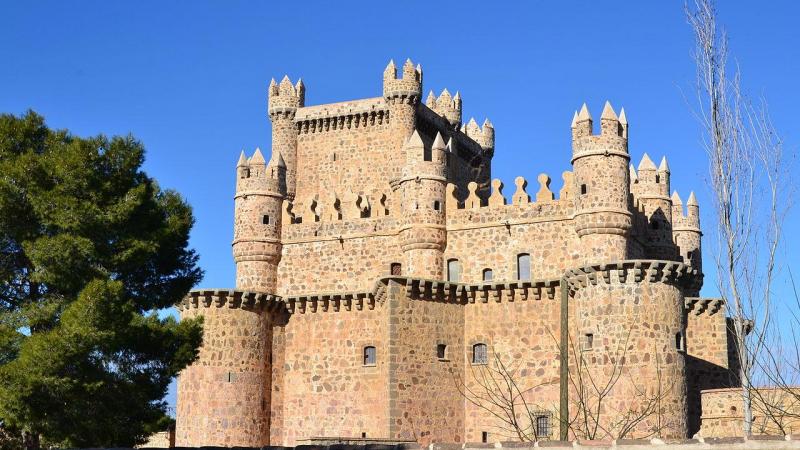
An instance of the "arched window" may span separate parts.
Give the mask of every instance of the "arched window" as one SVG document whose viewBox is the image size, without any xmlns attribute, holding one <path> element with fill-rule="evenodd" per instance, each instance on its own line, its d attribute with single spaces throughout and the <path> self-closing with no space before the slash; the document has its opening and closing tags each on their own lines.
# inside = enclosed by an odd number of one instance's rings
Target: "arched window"
<svg viewBox="0 0 800 450">
<path fill-rule="evenodd" d="M 517 255 L 517 279 L 523 281 L 530 281 L 531 279 L 530 255 L 526 253 L 522 253 Z"/>
<path fill-rule="evenodd" d="M 436 352 L 437 354 L 437 359 L 441 360 L 445 360 L 447 357 L 447 345 L 445 344 L 437 344 Z"/>
<path fill-rule="evenodd" d="M 472 348 L 473 351 L 472 356 L 472 364 L 488 364 L 488 355 L 487 348 L 486 344 L 482 343 L 475 343 Z"/>
<path fill-rule="evenodd" d="M 449 259 L 447 262 L 447 280 L 450 282 L 460 282 L 461 268 L 460 263 L 458 259 Z"/>
<path fill-rule="evenodd" d="M 482 280 L 485 281 L 492 281 L 493 279 L 493 270 L 490 268 L 484 268 L 482 272 Z"/>
<path fill-rule="evenodd" d="M 363 365 L 368 366 L 372 366 L 376 365 L 376 349 L 373 345 L 364 347 L 363 360 Z"/>
</svg>

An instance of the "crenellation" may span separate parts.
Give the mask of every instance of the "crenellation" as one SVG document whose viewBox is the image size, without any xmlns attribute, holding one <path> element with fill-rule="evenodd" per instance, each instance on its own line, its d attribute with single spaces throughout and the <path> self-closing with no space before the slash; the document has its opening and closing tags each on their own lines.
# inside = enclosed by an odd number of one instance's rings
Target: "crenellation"
<svg viewBox="0 0 800 450">
<path fill-rule="evenodd" d="M 268 86 L 268 110 L 273 129 L 270 160 L 259 150 L 241 153 L 236 163 L 233 254 L 236 265 L 236 288 L 193 290 L 178 306 L 182 317 L 203 317 L 206 328 L 198 360 L 180 374 L 178 393 L 177 446 L 291 446 L 319 436 L 431 443 L 477 441 L 497 428 L 497 417 L 463 399 L 454 379 L 476 389 L 476 372 L 495 361 L 518 364 L 524 399 L 540 408 L 552 439 L 560 433 L 554 415 L 559 404 L 561 350 L 592 335 L 597 348 L 583 350 L 591 376 L 599 380 L 611 371 L 612 350 L 626 344 L 626 381 L 608 393 L 611 409 L 621 411 L 636 400 L 635 392 L 653 392 L 665 381 L 670 388 L 660 407 L 666 421 L 663 435 L 681 439 L 700 428 L 700 390 L 733 385 L 724 301 L 697 297 L 703 280 L 699 207 L 693 193 L 684 204 L 677 192 L 670 196 L 670 170 L 665 157 L 657 167 L 646 154 L 634 170 L 628 148 L 629 126 L 625 111 L 604 103 L 597 131 L 586 103 L 571 118 L 571 147 L 564 150 L 565 166 L 555 187 L 549 174 L 539 173 L 535 192 L 524 177 L 514 178 L 513 192 L 491 174 L 496 132 L 490 120 L 462 122 L 462 96 L 445 89 L 422 102 L 422 67 L 408 60 L 399 68 L 391 61 L 384 70 L 381 96 L 321 105 L 305 105 L 305 84 L 285 78 Z M 650 433 L 654 424 L 649 418 L 630 430 L 631 437 Z M 568 374 L 577 370 L 573 359 L 569 359 Z"/>
</svg>

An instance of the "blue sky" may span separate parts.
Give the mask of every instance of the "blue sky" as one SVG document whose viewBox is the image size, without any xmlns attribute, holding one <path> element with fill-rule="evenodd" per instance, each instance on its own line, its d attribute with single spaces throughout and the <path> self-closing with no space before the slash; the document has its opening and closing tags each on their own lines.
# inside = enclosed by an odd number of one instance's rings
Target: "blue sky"
<svg viewBox="0 0 800 450">
<path fill-rule="evenodd" d="M 694 69 L 690 53 L 693 43 L 681 1 L 557 2 L 534 1 L 501 3 L 462 1 L 353 2 L 179 1 L 174 2 L 0 1 L 0 112 L 19 114 L 30 108 L 44 115 L 51 127 L 66 128 L 79 135 L 132 133 L 144 142 L 148 151 L 145 169 L 165 187 L 178 190 L 193 205 L 197 221 L 191 241 L 206 272 L 203 287 L 231 287 L 235 277 L 230 248 L 233 214 L 234 169 L 240 150 L 269 149 L 270 125 L 266 115 L 266 89 L 271 77 L 303 77 L 308 105 L 381 95 L 381 72 L 390 58 L 401 61 L 408 57 L 423 65 L 425 89 L 461 91 L 465 120 L 490 118 L 497 130 L 493 175 L 513 187 L 513 178 L 522 174 L 534 185 L 537 173 L 550 173 L 554 192 L 561 187 L 560 172 L 570 169 L 570 123 L 573 112 L 585 101 L 597 119 L 605 99 L 625 108 L 630 125 L 630 150 L 635 166 L 645 151 L 657 162 L 666 154 L 672 170 L 672 186 L 685 199 L 693 188 L 697 193 L 706 230 L 705 251 L 710 250 L 710 208 L 705 155 L 700 148 L 700 128 L 692 116 Z M 741 68 L 749 93 L 768 97 L 773 118 L 789 149 L 796 150 L 800 140 L 797 118 L 800 34 L 796 27 L 800 5 L 790 1 L 761 2 L 727 1 L 720 5 L 720 19 L 730 32 L 732 53 Z M 790 234 L 783 255 L 796 255 L 800 248 Z M 715 295 L 713 273 L 708 273 L 704 295 Z M 797 211 L 788 217 L 787 230 L 800 228 Z"/>
</svg>

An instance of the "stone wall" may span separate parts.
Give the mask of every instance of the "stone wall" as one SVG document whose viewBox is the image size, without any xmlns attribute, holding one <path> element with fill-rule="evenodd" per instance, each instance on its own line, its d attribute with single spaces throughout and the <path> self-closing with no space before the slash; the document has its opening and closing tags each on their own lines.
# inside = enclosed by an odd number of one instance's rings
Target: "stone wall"
<svg viewBox="0 0 800 450">
<path fill-rule="evenodd" d="M 276 328 L 276 336 L 281 336 L 273 343 L 273 364 L 281 369 L 280 378 L 275 380 L 273 391 L 276 395 L 273 404 L 273 416 L 281 419 L 272 426 L 271 443 L 293 446 L 298 439 L 322 435 L 385 437 L 388 420 L 389 406 L 386 394 L 389 365 L 387 342 L 388 310 L 384 305 L 379 304 L 372 307 L 354 308 L 316 308 L 313 313 L 309 307 L 301 313 L 298 307 L 285 324 Z M 367 345 L 376 347 L 376 365 L 364 365 L 364 349 Z"/>
<path fill-rule="evenodd" d="M 754 434 L 787 434 L 800 433 L 800 386 L 790 391 L 772 388 L 757 388 L 751 395 L 752 400 L 753 420 L 752 430 Z M 711 389 L 702 391 L 702 426 L 698 434 L 705 436 L 738 435 L 742 433 L 743 425 L 742 400 L 742 388 L 733 388 Z"/>
<path fill-rule="evenodd" d="M 701 390 L 729 387 L 738 384 L 731 376 L 729 368 L 727 333 L 725 306 L 722 299 L 710 298 L 695 298 L 686 298 L 687 329 L 686 334 L 687 402 L 689 417 L 689 435 L 692 436 L 700 430 L 701 410 Z"/>
</svg>

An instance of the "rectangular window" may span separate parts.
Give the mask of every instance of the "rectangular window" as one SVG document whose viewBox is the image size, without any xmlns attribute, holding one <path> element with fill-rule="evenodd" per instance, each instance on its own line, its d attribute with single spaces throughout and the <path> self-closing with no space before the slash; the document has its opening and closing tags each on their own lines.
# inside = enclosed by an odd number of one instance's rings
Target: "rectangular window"
<svg viewBox="0 0 800 450">
<path fill-rule="evenodd" d="M 593 341 L 594 337 L 592 333 L 587 333 L 583 336 L 582 349 L 583 350 L 589 350 L 593 348 Z"/>
<path fill-rule="evenodd" d="M 456 259 L 449 259 L 447 265 L 447 271 L 448 281 L 457 283 L 460 282 L 460 278 L 461 270 L 460 262 Z"/>
<path fill-rule="evenodd" d="M 531 279 L 530 254 L 525 253 L 517 255 L 517 279 L 521 281 L 530 281 Z"/>
<path fill-rule="evenodd" d="M 488 432 L 484 432 L 486 431 L 482 432 L 482 443 L 487 443 L 488 441 Z"/>
<path fill-rule="evenodd" d="M 376 348 L 373 346 L 368 346 L 364 348 L 363 363 L 366 366 L 372 366 L 376 365 Z"/>
<path fill-rule="evenodd" d="M 483 281 L 492 281 L 493 279 L 493 270 L 488 268 L 483 270 Z"/>
<path fill-rule="evenodd" d="M 481 343 L 473 344 L 473 348 L 472 363 L 475 364 L 488 364 L 488 355 L 487 348 L 486 344 Z"/>
<path fill-rule="evenodd" d="M 437 354 L 437 358 L 440 360 L 445 360 L 447 356 L 447 345 L 445 344 L 438 344 L 436 350 Z"/>
<path fill-rule="evenodd" d="M 536 418 L 536 433 L 537 437 L 549 437 L 551 433 L 550 419 L 549 415 L 541 415 Z"/>
</svg>

